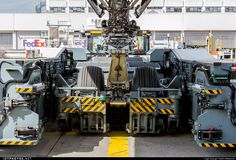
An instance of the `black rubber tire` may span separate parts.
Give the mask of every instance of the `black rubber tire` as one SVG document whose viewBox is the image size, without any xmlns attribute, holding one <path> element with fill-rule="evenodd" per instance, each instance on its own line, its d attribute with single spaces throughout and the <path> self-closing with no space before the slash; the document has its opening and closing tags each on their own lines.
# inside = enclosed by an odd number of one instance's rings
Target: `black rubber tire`
<svg viewBox="0 0 236 160">
<path fill-rule="evenodd" d="M 95 87 L 99 89 L 100 91 L 104 91 L 104 75 L 102 69 L 96 66 L 87 66 L 83 68 L 82 69 L 79 73 L 78 78 L 78 79 L 77 83 L 78 87 Z"/>
<path fill-rule="evenodd" d="M 60 119 L 58 122 L 58 126 L 60 131 L 63 132 L 68 132 L 72 131 L 72 129 L 71 124 L 72 126 L 71 122 L 71 118 L 69 115 L 67 120 L 65 119 Z"/>
<path fill-rule="evenodd" d="M 133 80 L 133 85 L 132 83 L 133 88 L 131 89 L 136 90 L 139 88 L 156 88 L 160 87 L 159 78 L 158 74 L 154 67 L 150 67 L 145 66 L 141 67 L 136 68 L 135 73 Z"/>
</svg>

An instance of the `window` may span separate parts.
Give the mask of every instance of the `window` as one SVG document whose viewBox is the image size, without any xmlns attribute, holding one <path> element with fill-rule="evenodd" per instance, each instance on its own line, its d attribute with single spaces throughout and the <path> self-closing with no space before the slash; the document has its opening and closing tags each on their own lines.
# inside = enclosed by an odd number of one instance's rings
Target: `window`
<svg viewBox="0 0 236 160">
<path fill-rule="evenodd" d="M 200 7 L 186 7 L 186 12 L 201 12 L 202 10 L 202 8 Z"/>
<path fill-rule="evenodd" d="M 163 13 L 163 11 L 162 7 L 161 7 L 149 6 L 151 7 L 147 7 L 147 12 L 150 13 Z"/>
<path fill-rule="evenodd" d="M 233 6 L 229 7 L 225 7 L 225 12 L 236 12 L 236 7 L 231 7 Z"/>
<path fill-rule="evenodd" d="M 163 8 L 161 7 L 159 7 L 151 6 L 146 8 L 149 10 L 158 10 Z"/>
<path fill-rule="evenodd" d="M 50 12 L 53 13 L 65 13 L 65 7 L 50 7 Z"/>
<path fill-rule="evenodd" d="M 216 12 L 221 12 L 221 7 L 206 7 L 205 10 L 205 12 L 213 13 Z"/>
<path fill-rule="evenodd" d="M 83 7 L 69 7 L 69 12 L 72 13 L 85 13 L 85 8 Z"/>
<path fill-rule="evenodd" d="M 9 33 L 0 33 L 0 50 L 2 48 L 11 49 L 13 46 L 13 35 Z"/>
<path fill-rule="evenodd" d="M 167 13 L 182 12 L 182 7 L 167 7 L 166 10 Z"/>
</svg>

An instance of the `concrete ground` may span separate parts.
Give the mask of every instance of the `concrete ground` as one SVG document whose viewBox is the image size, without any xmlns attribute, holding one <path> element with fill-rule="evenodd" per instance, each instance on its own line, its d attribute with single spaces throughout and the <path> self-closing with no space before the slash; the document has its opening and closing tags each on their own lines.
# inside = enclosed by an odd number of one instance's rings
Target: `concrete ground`
<svg viewBox="0 0 236 160">
<path fill-rule="evenodd" d="M 117 138 L 116 136 L 112 136 L 113 133 L 106 135 L 89 135 L 73 133 L 67 133 L 51 132 L 43 134 L 43 138 L 37 146 L 0 146 L 0 156 L 3 157 L 69 157 L 107 157 L 109 148 L 111 148 L 112 138 Z M 191 134 L 178 135 L 170 136 L 153 136 L 149 137 L 143 136 L 127 136 L 126 134 L 122 134 L 119 138 L 126 137 L 128 146 L 123 146 L 125 151 L 129 157 L 236 157 L 236 149 L 226 149 L 204 148 L 197 146 L 194 142 Z M 117 144 L 113 144 L 113 146 Z"/>
</svg>

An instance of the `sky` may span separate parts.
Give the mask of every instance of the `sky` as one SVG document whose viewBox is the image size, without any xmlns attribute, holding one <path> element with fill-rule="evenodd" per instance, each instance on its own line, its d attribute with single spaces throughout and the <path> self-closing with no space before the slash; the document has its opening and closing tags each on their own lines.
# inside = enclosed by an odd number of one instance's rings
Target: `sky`
<svg viewBox="0 0 236 160">
<path fill-rule="evenodd" d="M 26 13 L 35 12 L 35 6 L 41 1 L 46 1 L 44 0 L 0 0 L 0 13 Z"/>
</svg>

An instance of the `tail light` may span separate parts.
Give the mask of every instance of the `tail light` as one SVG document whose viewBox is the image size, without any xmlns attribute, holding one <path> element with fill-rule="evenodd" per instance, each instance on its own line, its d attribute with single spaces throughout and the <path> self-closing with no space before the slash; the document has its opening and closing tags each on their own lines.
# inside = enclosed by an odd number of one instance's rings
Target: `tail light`
<svg viewBox="0 0 236 160">
<path fill-rule="evenodd" d="M 232 64 L 231 69 L 231 77 L 230 78 L 231 82 L 234 81 L 236 81 L 236 64 Z"/>
<path fill-rule="evenodd" d="M 231 68 L 232 70 L 236 70 L 236 64 L 232 64 Z"/>
</svg>

